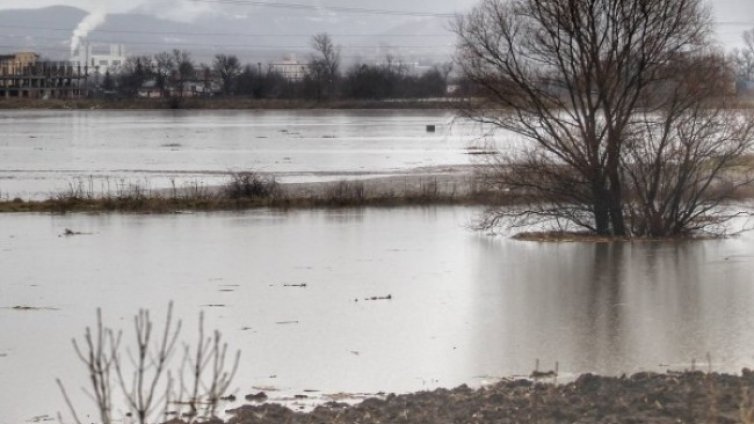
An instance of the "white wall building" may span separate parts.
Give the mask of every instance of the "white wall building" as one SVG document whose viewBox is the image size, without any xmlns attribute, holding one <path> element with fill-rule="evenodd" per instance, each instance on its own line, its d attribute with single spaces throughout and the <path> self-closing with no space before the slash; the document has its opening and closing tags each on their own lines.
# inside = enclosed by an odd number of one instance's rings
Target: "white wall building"
<svg viewBox="0 0 754 424">
<path fill-rule="evenodd" d="M 291 81 L 301 81 L 305 76 L 307 71 L 308 65 L 300 62 L 293 56 L 287 56 L 282 61 L 270 63 L 269 66 L 269 71 L 280 73 L 285 78 Z"/>
<path fill-rule="evenodd" d="M 115 73 L 122 66 L 126 59 L 126 50 L 124 45 L 120 44 L 100 45 L 83 43 L 72 57 L 72 61 L 81 64 L 81 66 L 88 66 L 90 74 L 98 73 L 102 75 L 108 72 Z"/>
</svg>

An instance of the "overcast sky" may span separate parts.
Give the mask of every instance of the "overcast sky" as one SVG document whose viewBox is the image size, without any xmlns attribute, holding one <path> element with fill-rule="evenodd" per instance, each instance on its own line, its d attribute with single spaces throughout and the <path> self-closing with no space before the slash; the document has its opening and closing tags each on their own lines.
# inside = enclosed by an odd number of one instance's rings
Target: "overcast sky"
<svg viewBox="0 0 754 424">
<path fill-rule="evenodd" d="M 202 14 L 211 13 L 236 14 L 253 12 L 255 7 L 250 5 L 236 6 L 228 6 L 202 0 L 0 0 L 0 9 L 19 8 L 32 8 L 63 4 L 90 10 L 98 9 L 108 13 L 128 12 L 133 11 L 147 13 L 172 20 L 189 21 Z M 463 12 L 476 4 L 477 0 L 382 0 L 376 4 L 373 0 L 284 0 L 290 3 L 301 3 L 326 6 L 341 6 L 438 13 L 448 13 Z M 728 47 L 741 44 L 741 33 L 747 29 L 754 28 L 754 0 L 708 0 L 712 6 L 717 23 L 718 40 Z M 365 31 L 372 31 L 378 28 L 365 28 Z M 278 9 L 281 14 L 287 12 L 283 9 Z"/>
</svg>

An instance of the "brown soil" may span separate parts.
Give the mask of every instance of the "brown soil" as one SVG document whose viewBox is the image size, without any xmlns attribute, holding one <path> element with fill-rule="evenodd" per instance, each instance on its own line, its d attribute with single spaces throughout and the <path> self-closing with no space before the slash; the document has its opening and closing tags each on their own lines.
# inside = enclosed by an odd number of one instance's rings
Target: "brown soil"
<svg viewBox="0 0 754 424">
<path fill-rule="evenodd" d="M 320 406 L 308 413 L 298 413 L 278 404 L 246 405 L 235 410 L 228 424 L 295 423 L 307 424 L 324 423 L 599 423 L 753 423 L 754 412 L 749 394 L 754 387 L 754 372 L 745 369 L 741 376 L 696 372 L 669 374 L 640 373 L 629 377 L 601 377 L 588 374 L 567 385 L 535 383 L 525 380 L 502 382 L 490 387 L 474 390 L 464 386 L 451 390 L 442 389 L 405 395 L 389 395 L 382 399 L 368 399 L 355 406 L 333 403 Z"/>
</svg>

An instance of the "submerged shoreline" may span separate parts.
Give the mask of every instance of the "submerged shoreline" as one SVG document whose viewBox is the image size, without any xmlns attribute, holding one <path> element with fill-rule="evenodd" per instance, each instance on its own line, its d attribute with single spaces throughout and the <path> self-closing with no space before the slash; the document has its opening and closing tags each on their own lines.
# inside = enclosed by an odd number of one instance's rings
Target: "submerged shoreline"
<svg viewBox="0 0 754 424">
<path fill-rule="evenodd" d="M 131 99 L 74 99 L 70 100 L 52 99 L 0 99 L 0 110 L 161 110 L 178 109 L 201 110 L 302 110 L 325 109 L 344 110 L 367 109 L 424 109 L 428 110 L 437 109 L 449 109 L 454 110 L 460 107 L 465 100 L 457 98 L 437 99 L 396 99 L 374 100 L 338 100 L 324 101 L 293 99 L 256 99 L 240 97 L 236 98 L 186 98 L 177 100 L 172 98 L 158 99 L 135 98 Z"/>
<path fill-rule="evenodd" d="M 514 423 L 535 422 L 558 423 L 574 422 L 585 423 L 631 423 L 642 422 L 665 423 L 689 422 L 754 423 L 754 400 L 751 393 L 754 388 L 754 372 L 744 368 L 741 375 L 705 373 L 699 371 L 669 372 L 665 374 L 639 373 L 632 376 L 608 377 L 585 374 L 568 384 L 558 384 L 551 378 L 536 380 L 506 380 L 490 386 L 474 390 L 467 386 L 401 395 L 390 394 L 382 398 L 372 398 L 355 405 L 332 402 L 319 406 L 307 413 L 295 412 L 287 407 L 277 404 L 246 405 L 226 411 L 233 415 L 227 424 L 308 423 L 492 423 Z"/>
<path fill-rule="evenodd" d="M 70 190 L 42 200 L 24 200 L 19 198 L 0 200 L 0 213 L 33 212 L 65 213 L 72 212 L 104 212 L 171 213 L 186 211 L 215 211 L 244 210 L 264 208 L 290 209 L 354 207 L 384 207 L 430 205 L 493 205 L 511 201 L 506 196 L 483 189 L 470 168 L 448 168 L 443 172 L 433 172 L 394 176 L 383 176 L 363 179 L 305 183 L 277 183 L 273 178 L 251 173 L 235 174 L 230 182 L 223 186 L 199 186 L 170 189 L 148 190 L 138 186 L 132 186 L 118 193 L 98 193 L 82 190 Z M 242 181 L 246 174 L 250 179 Z"/>
</svg>

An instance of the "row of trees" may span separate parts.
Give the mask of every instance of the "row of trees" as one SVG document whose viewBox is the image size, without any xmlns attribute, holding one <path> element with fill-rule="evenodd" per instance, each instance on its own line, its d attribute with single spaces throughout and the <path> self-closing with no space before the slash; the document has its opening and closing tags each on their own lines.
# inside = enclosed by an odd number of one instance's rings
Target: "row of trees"
<svg viewBox="0 0 754 424">
<path fill-rule="evenodd" d="M 483 224 L 546 222 L 558 226 L 579 227 L 601 235 L 662 237 L 682 235 L 715 228 L 733 215 L 726 205 L 739 187 L 752 181 L 742 156 L 751 152 L 754 135 L 754 118 L 747 112 L 733 108 L 732 71 L 724 54 L 715 51 L 710 40 L 712 19 L 702 0 L 485 0 L 469 15 L 459 20 L 455 28 L 460 41 L 458 64 L 483 98 L 464 111 L 469 117 L 524 136 L 525 145 L 504 147 L 483 176 L 492 187 L 517 195 L 523 201 L 516 206 L 490 210 Z"/>
<path fill-rule="evenodd" d="M 412 74 L 406 65 L 389 56 L 380 65 L 356 64 L 343 72 L 340 51 L 329 35 L 323 33 L 314 36 L 311 43 L 314 52 L 304 66 L 302 78 L 290 79 L 273 68 L 263 70 L 261 64 L 243 64 L 235 55 L 217 54 L 211 64 L 195 64 L 189 52 L 181 50 L 160 53 L 153 56 L 139 56 L 129 57 L 116 76 L 106 75 L 102 85 L 105 90 L 118 92 L 121 96 L 134 97 L 145 84 L 152 84 L 165 96 L 182 96 L 185 82 L 201 82 L 214 94 L 228 96 L 244 96 L 262 99 L 277 98 L 299 98 L 325 100 L 340 98 L 369 99 L 441 97 L 446 95 L 451 65 L 437 66 L 421 74 Z"/>
</svg>

